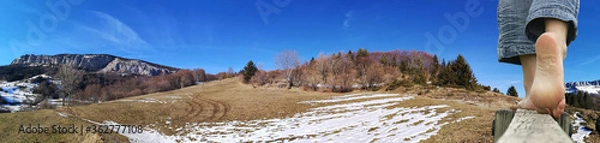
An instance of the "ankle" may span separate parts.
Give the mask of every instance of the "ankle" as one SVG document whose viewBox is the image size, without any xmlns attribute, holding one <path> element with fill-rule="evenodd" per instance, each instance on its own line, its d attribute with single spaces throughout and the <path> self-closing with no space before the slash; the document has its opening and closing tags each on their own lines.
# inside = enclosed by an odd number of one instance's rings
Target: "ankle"
<svg viewBox="0 0 600 143">
<path fill-rule="evenodd" d="M 543 36 L 548 36 L 553 37 L 551 38 L 555 40 L 553 40 L 558 47 L 559 53 L 563 60 L 566 58 L 567 47 L 566 42 L 566 34 L 564 37 L 562 33 L 561 35 L 561 32 L 549 31 L 547 31 L 538 37 L 538 42 L 539 40 L 539 38 Z"/>
</svg>

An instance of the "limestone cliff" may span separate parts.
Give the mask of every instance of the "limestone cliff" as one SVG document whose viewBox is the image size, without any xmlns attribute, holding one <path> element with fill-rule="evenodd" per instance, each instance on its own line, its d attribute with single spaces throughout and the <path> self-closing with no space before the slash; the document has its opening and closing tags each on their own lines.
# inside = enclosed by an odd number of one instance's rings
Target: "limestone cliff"
<svg viewBox="0 0 600 143">
<path fill-rule="evenodd" d="M 135 74 L 153 76 L 159 75 L 163 73 L 174 73 L 180 69 L 156 64 L 140 60 L 123 58 L 121 57 L 105 54 L 60 54 L 58 55 L 24 55 L 14 60 L 11 65 L 40 66 L 57 66 L 65 64 L 90 72 L 111 72 L 125 74 Z"/>
</svg>

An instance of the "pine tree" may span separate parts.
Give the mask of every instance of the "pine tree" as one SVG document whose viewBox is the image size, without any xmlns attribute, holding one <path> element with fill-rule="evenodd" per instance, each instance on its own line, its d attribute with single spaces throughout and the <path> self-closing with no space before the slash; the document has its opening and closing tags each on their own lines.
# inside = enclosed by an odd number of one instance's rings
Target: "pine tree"
<svg viewBox="0 0 600 143">
<path fill-rule="evenodd" d="M 573 95 L 573 105 L 571 106 L 576 107 L 581 107 L 581 97 L 583 96 L 582 92 L 577 91 L 577 93 L 574 97 Z"/>
<path fill-rule="evenodd" d="M 507 93 L 507 95 L 511 96 L 518 97 L 518 94 L 515 87 L 513 86 L 509 87 L 509 88 L 506 93 Z"/>
<path fill-rule="evenodd" d="M 432 68 L 430 74 L 432 84 L 433 83 L 437 83 L 438 80 L 437 77 L 438 74 L 440 69 L 440 63 L 439 63 L 437 55 L 434 55 L 432 59 L 432 66 L 431 64 Z"/>
<path fill-rule="evenodd" d="M 400 68 L 399 66 L 400 71 L 404 74 L 409 73 L 409 67 L 406 61 L 405 62 L 404 60 L 400 62 Z"/>
<path fill-rule="evenodd" d="M 349 59 L 353 62 L 355 62 L 355 58 L 353 53 L 351 53 L 353 52 L 349 50 L 347 54 L 348 59 Z"/>
<path fill-rule="evenodd" d="M 395 55 L 394 55 L 391 62 L 391 66 L 394 67 L 394 68 L 398 66 L 397 63 L 397 59 Z"/>
<path fill-rule="evenodd" d="M 451 62 L 445 63 L 445 60 L 443 60 L 442 63 L 441 70 L 439 74 L 438 75 L 438 84 L 440 85 L 451 86 L 456 86 L 456 83 L 457 77 L 454 71 L 453 66 L 453 62 Z"/>
<path fill-rule="evenodd" d="M 500 90 L 497 88 L 495 88 L 491 91 L 493 92 L 500 93 Z"/>
<path fill-rule="evenodd" d="M 365 49 L 359 48 L 358 52 L 357 53 L 357 57 L 356 55 L 357 59 L 365 58 L 368 58 L 369 54 L 367 50 Z"/>
<path fill-rule="evenodd" d="M 419 84 L 424 85 L 426 82 L 427 75 L 427 71 L 425 70 L 423 61 L 419 58 L 415 60 L 416 66 L 409 71 L 410 75 L 412 75 L 413 79 L 413 83 L 415 84 Z"/>
<path fill-rule="evenodd" d="M 455 81 L 456 85 L 463 87 L 464 87 L 469 90 L 474 90 L 476 89 L 477 81 L 470 67 L 462 55 L 459 54 L 456 60 L 453 62 L 452 67 L 454 73 Z"/>
<path fill-rule="evenodd" d="M 380 61 L 379 61 L 382 65 L 387 66 L 391 63 L 390 62 L 385 54 L 384 53 L 381 57 Z"/>
<path fill-rule="evenodd" d="M 447 68 L 446 64 L 445 59 L 442 59 L 442 63 L 440 65 L 440 70 L 437 76 L 437 80 L 436 85 L 443 85 L 448 81 L 447 77 L 444 77 L 448 74 L 445 72 L 447 72 L 446 68 Z"/>
<path fill-rule="evenodd" d="M 591 100 L 591 99 L 588 93 L 586 92 L 584 92 L 583 97 L 582 107 L 588 109 L 592 108 L 591 107 L 590 103 L 591 104 L 589 101 Z"/>
<path fill-rule="evenodd" d="M 244 83 L 248 83 L 253 76 L 255 75 L 256 71 L 258 71 L 258 69 L 255 64 L 254 64 L 252 60 L 250 60 L 247 64 L 242 71 Z"/>
<path fill-rule="evenodd" d="M 568 105 L 572 105 L 571 101 L 572 103 L 571 95 L 569 93 L 565 93 L 564 97 L 565 95 L 566 104 Z"/>
</svg>

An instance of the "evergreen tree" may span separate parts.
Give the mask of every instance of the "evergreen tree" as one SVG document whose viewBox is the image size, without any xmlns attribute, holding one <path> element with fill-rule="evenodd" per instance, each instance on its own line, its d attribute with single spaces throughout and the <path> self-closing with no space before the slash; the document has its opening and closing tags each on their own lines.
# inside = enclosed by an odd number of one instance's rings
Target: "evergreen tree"
<svg viewBox="0 0 600 143">
<path fill-rule="evenodd" d="M 379 61 L 382 65 L 387 66 L 391 63 L 390 62 L 385 54 L 384 53 L 381 57 L 380 61 Z"/>
<path fill-rule="evenodd" d="M 368 58 L 369 54 L 367 50 L 365 49 L 359 48 L 358 52 L 357 53 L 356 59 L 367 58 Z"/>
<path fill-rule="evenodd" d="M 439 85 L 443 85 L 447 80 L 447 78 L 443 77 L 446 75 L 445 71 L 446 73 L 445 67 L 446 69 L 446 64 L 445 59 L 442 59 L 442 63 L 440 65 L 440 70 L 437 76 L 437 82 L 435 84 L 439 86 Z"/>
<path fill-rule="evenodd" d="M 391 62 L 391 66 L 393 67 L 397 67 L 398 66 L 397 63 L 397 59 L 395 55 L 394 55 Z"/>
<path fill-rule="evenodd" d="M 432 68 L 430 74 L 432 84 L 433 83 L 437 83 L 438 80 L 437 77 L 438 74 L 440 69 L 440 63 L 439 63 L 437 55 L 434 55 L 432 59 L 432 66 L 431 64 Z"/>
<path fill-rule="evenodd" d="M 506 93 L 507 93 L 507 95 L 511 96 L 518 97 L 518 94 L 515 87 L 513 86 L 509 87 L 509 88 Z"/>
<path fill-rule="evenodd" d="M 253 76 L 254 76 L 256 71 L 258 71 L 258 69 L 255 64 L 254 64 L 252 60 L 250 60 L 244 68 L 242 72 L 243 76 L 244 83 L 248 83 L 252 77 Z"/>
<path fill-rule="evenodd" d="M 406 61 L 405 62 L 404 60 L 400 62 L 400 68 L 399 66 L 400 71 L 404 74 L 409 73 L 409 67 Z"/>
<path fill-rule="evenodd" d="M 574 97 L 573 95 L 573 102 L 572 106 L 575 107 L 581 107 L 581 97 L 583 96 L 582 92 L 577 91 L 577 93 Z"/>
<path fill-rule="evenodd" d="M 486 91 L 491 91 L 491 86 L 487 85 L 489 86 L 483 86 L 482 84 L 483 89 Z"/>
<path fill-rule="evenodd" d="M 590 95 L 586 92 L 584 92 L 583 101 L 582 107 L 587 109 L 591 109 L 592 106 L 590 101 L 591 101 Z"/>
<path fill-rule="evenodd" d="M 454 71 L 453 66 L 453 62 L 448 62 L 447 65 L 443 59 L 441 70 L 439 74 L 438 75 L 438 81 L 439 85 L 451 86 L 456 86 L 456 83 L 457 77 Z"/>
<path fill-rule="evenodd" d="M 351 53 L 353 52 L 349 50 L 347 54 L 348 59 L 349 59 L 353 62 L 355 62 L 355 58 L 353 53 Z"/>
<path fill-rule="evenodd" d="M 500 90 L 497 88 L 495 88 L 491 91 L 493 92 L 500 93 Z"/>
<path fill-rule="evenodd" d="M 452 61 L 452 68 L 456 85 L 463 87 L 464 87 L 469 90 L 475 90 L 477 86 L 477 80 L 474 75 L 470 67 L 462 55 L 459 54 L 457 58 L 453 63 Z"/>
<path fill-rule="evenodd" d="M 572 103 L 571 95 L 569 93 L 565 93 L 564 97 L 565 95 L 566 104 L 568 105 L 572 105 L 571 101 Z"/>
<path fill-rule="evenodd" d="M 419 84 L 423 85 L 426 84 L 427 78 L 427 72 L 425 69 L 423 61 L 419 58 L 415 61 L 416 65 L 417 66 L 412 69 L 410 69 L 409 73 L 412 75 L 413 79 L 413 83 L 415 84 Z"/>
</svg>

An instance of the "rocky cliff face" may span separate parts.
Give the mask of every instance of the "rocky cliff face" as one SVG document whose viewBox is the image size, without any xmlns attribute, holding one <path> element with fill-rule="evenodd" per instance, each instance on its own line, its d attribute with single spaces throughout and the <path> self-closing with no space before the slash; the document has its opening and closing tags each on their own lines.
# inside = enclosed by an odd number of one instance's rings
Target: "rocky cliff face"
<svg viewBox="0 0 600 143">
<path fill-rule="evenodd" d="M 128 59 L 106 54 L 60 54 L 58 55 L 24 55 L 14 60 L 11 65 L 40 66 L 51 66 L 68 65 L 91 72 L 104 72 L 102 73 L 110 72 L 126 74 L 136 74 L 154 76 L 164 73 L 174 73 L 180 69 L 160 65 L 140 60 Z"/>
</svg>

